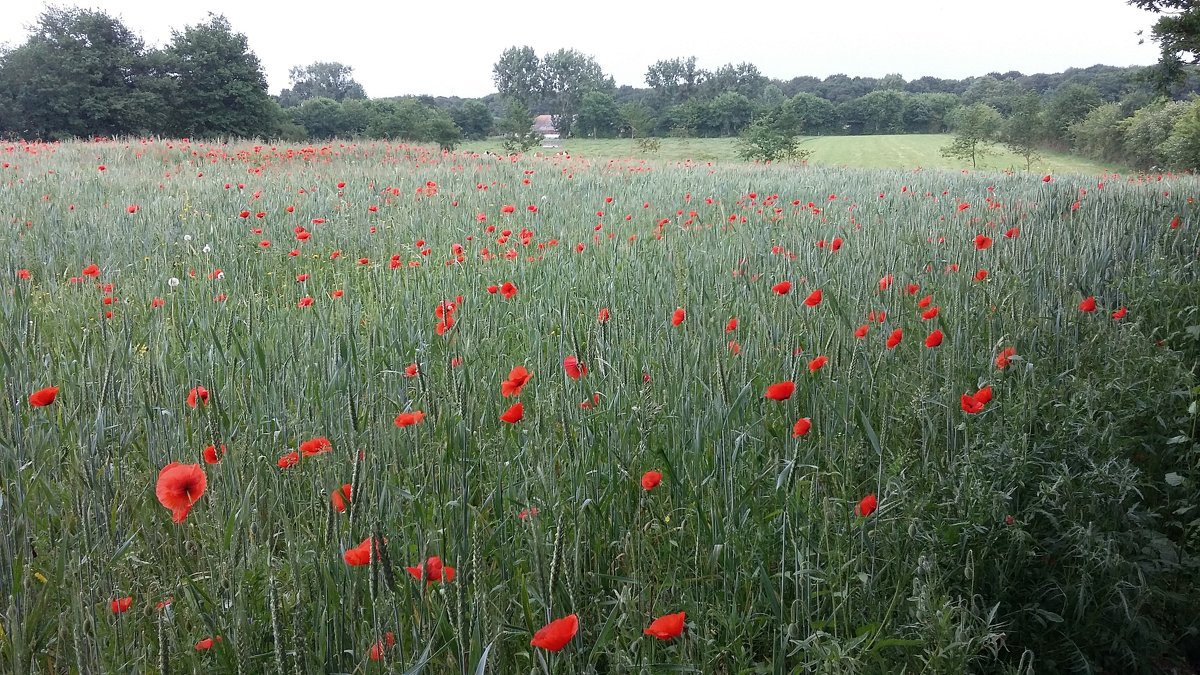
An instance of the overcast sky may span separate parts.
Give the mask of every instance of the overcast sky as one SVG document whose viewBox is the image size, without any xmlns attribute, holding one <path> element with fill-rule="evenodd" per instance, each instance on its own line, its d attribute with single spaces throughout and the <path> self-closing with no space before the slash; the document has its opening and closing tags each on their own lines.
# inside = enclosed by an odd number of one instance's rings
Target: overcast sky
<svg viewBox="0 0 1200 675">
<path fill-rule="evenodd" d="M 645 67 L 659 59 L 695 55 L 702 68 L 713 69 L 725 63 L 752 62 L 768 77 L 786 79 L 801 75 L 824 77 L 834 73 L 877 77 L 896 72 L 911 80 L 926 75 L 959 78 L 996 71 L 1053 72 L 1100 63 L 1118 66 L 1152 64 L 1158 55 L 1151 41 L 1139 46 L 1137 31 L 1150 28 L 1155 15 L 1126 5 L 1125 0 L 866 0 L 839 2 L 768 0 L 709 1 L 613 0 L 598 2 L 509 2 L 491 1 L 340 3 L 336 1 L 273 3 L 245 0 L 197 0 L 185 3 L 154 0 L 104 0 L 95 4 L 119 18 L 153 46 L 167 43 L 173 30 L 205 20 L 208 11 L 226 15 L 235 30 L 246 34 L 265 71 L 272 94 L 287 86 L 289 67 L 320 61 L 338 61 L 354 67 L 356 78 L 372 97 L 414 94 L 481 96 L 493 91 L 491 69 L 501 52 L 511 45 L 531 45 L 541 55 L 564 47 L 592 54 L 618 85 L 644 86 Z M 35 3 L 11 0 L 0 11 L 0 43 L 20 44 L 43 8 Z"/>
</svg>

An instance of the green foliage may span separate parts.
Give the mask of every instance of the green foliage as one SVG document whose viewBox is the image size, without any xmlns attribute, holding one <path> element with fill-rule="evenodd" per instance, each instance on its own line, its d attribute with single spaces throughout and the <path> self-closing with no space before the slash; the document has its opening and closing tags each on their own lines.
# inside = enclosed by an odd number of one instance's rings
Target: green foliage
<svg viewBox="0 0 1200 675">
<path fill-rule="evenodd" d="M 941 153 L 946 157 L 970 161 L 972 168 L 977 168 L 979 159 L 995 152 L 992 145 L 996 139 L 1002 124 L 1002 119 L 998 111 L 982 102 L 958 108 L 951 114 L 950 123 L 955 135 L 952 143 L 942 148 Z"/>
<path fill-rule="evenodd" d="M 1168 148 L 1165 144 L 1170 136 L 1179 117 L 1187 111 L 1189 103 L 1158 100 L 1132 113 L 1130 117 L 1123 122 L 1123 158 L 1136 167 L 1146 169 L 1169 166 Z"/>
<path fill-rule="evenodd" d="M 612 96 L 599 91 L 590 91 L 584 95 L 581 101 L 575 124 L 576 129 L 584 135 L 593 138 L 610 138 L 615 137 L 622 121 L 620 112 Z"/>
<path fill-rule="evenodd" d="M 643 103 L 623 103 L 618 109 L 621 120 L 622 133 L 632 138 L 647 136 L 653 132 L 656 121 L 652 110 Z"/>
<path fill-rule="evenodd" d="M 651 137 L 646 137 L 642 138 L 637 138 L 636 145 L 640 152 L 650 154 L 655 154 L 660 151 L 662 144 L 658 139 Z"/>
<path fill-rule="evenodd" d="M 550 104 L 555 126 L 562 137 L 568 137 L 571 133 L 584 96 L 592 91 L 607 92 L 614 88 L 612 78 L 605 75 L 593 57 L 574 50 L 561 49 L 556 52 L 546 55 L 542 63 L 542 73 L 543 91 Z"/>
<path fill-rule="evenodd" d="M 1066 142 L 1070 140 L 1069 130 L 1072 125 L 1084 119 L 1089 112 L 1103 103 L 1102 99 L 1095 87 L 1077 84 L 1068 84 L 1061 87 L 1052 94 L 1046 104 L 1044 113 L 1047 133 L 1052 138 Z"/>
<path fill-rule="evenodd" d="M 648 67 L 645 79 L 646 84 L 654 91 L 660 109 L 679 104 L 695 96 L 709 74 L 698 67 L 696 56 L 658 61 Z"/>
<path fill-rule="evenodd" d="M 501 133 L 505 150 L 510 154 L 524 153 L 540 144 L 542 140 L 542 136 L 533 130 L 533 116 L 525 105 L 518 98 L 510 98 L 506 107 L 504 116 L 497 123 L 497 130 Z"/>
<path fill-rule="evenodd" d="M 1045 128 L 1042 111 L 1041 97 L 1032 92 L 1027 92 L 1014 101 L 1010 115 L 1003 123 L 1000 130 L 1000 140 L 1010 151 L 1024 158 L 1026 171 L 1031 170 L 1034 162 L 1040 159 L 1040 148 L 1045 139 Z"/>
<path fill-rule="evenodd" d="M 1192 101 L 1176 118 L 1169 136 L 1158 148 L 1171 167 L 1184 170 L 1196 171 L 1200 169 L 1200 97 Z"/>
<path fill-rule="evenodd" d="M 171 85 L 153 66 L 142 40 L 117 19 L 97 10 L 49 7 L 40 16 L 32 34 L 26 43 L 4 54 L 0 71 L 0 106 L 6 113 L 0 122 L 0 127 L 25 138 L 58 139 L 75 136 L 84 137 L 146 134 L 161 128 L 167 109 L 160 94 Z"/>
<path fill-rule="evenodd" d="M 291 107 L 313 98 L 327 98 L 339 102 L 349 99 L 367 99 L 364 89 L 353 77 L 353 68 L 337 62 L 316 62 L 305 67 L 295 66 L 289 72 L 291 87 L 283 89 L 279 98 L 280 104 L 285 107 Z"/>
<path fill-rule="evenodd" d="M 478 100 L 469 100 L 460 105 L 453 108 L 450 112 L 455 124 L 461 129 L 465 139 L 482 139 L 490 135 L 495 127 L 495 122 L 491 112 L 483 102 Z"/>
<path fill-rule="evenodd" d="M 542 95 L 545 87 L 542 63 L 533 48 L 528 46 L 520 47 L 513 46 L 504 50 L 497 62 L 493 67 L 493 82 L 501 96 L 519 101 L 525 108 L 531 108 Z"/>
<path fill-rule="evenodd" d="M 197 138 L 237 137 L 244 138 L 267 138 L 277 133 L 275 104 L 267 93 L 267 83 L 258 59 L 250 49 L 245 35 L 234 32 L 225 16 L 210 15 L 207 23 L 188 26 L 173 35 L 172 41 L 164 52 L 165 63 L 174 85 L 169 99 L 168 128 L 173 135 Z"/>
<path fill-rule="evenodd" d="M 1081 120 L 1071 125 L 1068 132 L 1075 148 L 1084 154 L 1102 161 L 1114 161 L 1123 157 L 1124 145 L 1122 134 L 1125 119 L 1119 104 L 1109 102 L 1092 110 Z"/>
<path fill-rule="evenodd" d="M 782 130 L 796 134 L 803 133 L 813 135 L 838 131 L 838 119 L 836 106 L 832 102 L 812 94 L 798 93 L 782 106 L 780 119 L 778 124 Z"/>
<path fill-rule="evenodd" d="M 775 127 L 765 121 L 760 120 L 748 126 L 739 137 L 738 146 L 738 155 L 747 161 L 772 162 L 791 160 L 804 161 L 811 152 L 800 147 L 798 138 L 793 134 Z"/>
</svg>

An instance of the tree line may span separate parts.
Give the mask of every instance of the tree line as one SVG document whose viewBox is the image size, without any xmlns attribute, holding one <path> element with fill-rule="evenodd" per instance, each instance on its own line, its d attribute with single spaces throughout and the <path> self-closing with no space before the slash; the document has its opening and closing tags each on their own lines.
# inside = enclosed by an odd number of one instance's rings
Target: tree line
<svg viewBox="0 0 1200 675">
<path fill-rule="evenodd" d="M 1168 68 L 1095 66 L 1050 74 L 996 73 L 961 79 L 846 76 L 769 79 L 750 62 L 703 69 L 695 56 L 661 60 L 647 66 L 643 87 L 617 86 L 593 57 L 568 48 L 540 56 L 529 46 L 507 48 L 491 68 L 497 93 L 478 99 L 424 96 L 370 99 L 349 66 L 331 61 L 292 68 L 289 85 L 277 96 L 268 95 L 264 73 L 246 38 L 219 15 L 174 33 L 168 45 L 153 50 L 119 20 L 101 11 L 52 7 L 44 11 L 24 44 L 0 51 L 0 134 L 12 138 L 39 139 L 102 136 L 260 137 L 295 141 L 355 136 L 437 143 L 449 149 L 461 141 L 503 134 L 517 150 L 538 142 L 530 127 L 533 115 L 550 114 L 560 135 L 582 137 L 741 136 L 753 157 L 774 160 L 794 152 L 800 136 L 840 134 L 956 133 L 948 152 L 972 161 L 997 142 L 1010 146 L 1031 161 L 1042 148 L 1073 149 L 1098 159 L 1138 167 L 1199 168 L 1200 114 L 1187 99 L 1200 91 L 1196 66 L 1176 60 Z"/>
</svg>

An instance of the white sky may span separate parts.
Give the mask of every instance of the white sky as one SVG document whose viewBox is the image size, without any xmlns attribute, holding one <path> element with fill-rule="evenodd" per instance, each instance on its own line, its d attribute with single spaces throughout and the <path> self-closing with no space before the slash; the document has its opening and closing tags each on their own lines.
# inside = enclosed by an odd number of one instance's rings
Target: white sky
<svg viewBox="0 0 1200 675">
<path fill-rule="evenodd" d="M 455 0 L 443 3 L 391 1 L 360 3 L 298 0 L 286 3 L 257 0 L 197 0 L 193 2 L 163 2 L 159 0 L 98 0 L 99 8 L 118 17 L 153 46 L 167 43 L 172 30 L 205 20 L 208 11 L 226 15 L 235 30 L 244 33 L 263 65 L 273 94 L 288 85 L 288 68 L 318 61 L 338 61 L 354 67 L 355 77 L 372 97 L 414 94 L 481 96 L 493 91 L 491 68 L 505 47 L 529 44 L 541 55 L 564 47 L 592 54 L 618 85 L 644 86 L 646 66 L 660 59 L 694 55 L 702 68 L 713 69 L 725 63 L 752 62 L 765 75 L 786 80 L 803 74 L 821 77 L 836 73 L 877 77 L 897 71 L 910 80 L 925 75 L 956 78 L 1017 70 L 1027 74 L 1094 65 L 1149 65 L 1158 59 L 1154 43 L 1138 44 L 1137 31 L 1150 28 L 1156 16 L 1117 0 L 868 0 L 830 3 L 807 0 L 694 0 L 612 0 L 586 3 Z M 43 7 L 13 0 L 0 9 L 0 43 L 21 44 Z"/>
</svg>

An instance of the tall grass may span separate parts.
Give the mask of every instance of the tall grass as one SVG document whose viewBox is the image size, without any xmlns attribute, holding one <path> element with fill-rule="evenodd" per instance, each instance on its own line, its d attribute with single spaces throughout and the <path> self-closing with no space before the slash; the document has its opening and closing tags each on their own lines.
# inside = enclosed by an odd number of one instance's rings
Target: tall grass
<svg viewBox="0 0 1200 675">
<path fill-rule="evenodd" d="M 1198 303 L 1196 181 L 1187 177 L 1039 176 L 500 159 L 373 143 L 300 149 L 155 140 L 4 147 L 0 192 L 6 245 L 0 249 L 0 392 L 0 670 L 11 672 L 775 672 L 1134 672 L 1177 660 L 1195 634 Z M 155 499 L 156 476 L 169 462 L 202 463 L 209 487 L 181 525 Z M 537 628 L 576 612 L 580 633 L 557 654 L 529 646 Z M 525 419 L 506 425 L 500 383 L 517 364 L 535 373 L 520 396 Z M 453 581 L 425 585 L 404 571 L 435 555 L 458 571 Z M 669 642 L 642 635 L 653 617 L 686 610 L 685 633 Z M 329 437 L 334 449 L 281 470 L 278 459 L 312 437 Z M 378 543 L 370 566 L 348 567 L 342 553 L 371 537 Z M 981 414 L 966 414 L 959 399 L 989 384 L 995 393 Z M 27 397 L 44 386 L 61 387 L 53 405 L 32 408 Z M 789 401 L 764 399 L 768 383 L 795 380 Z M 454 325 L 439 337 L 435 309 L 455 301 Z M 561 362 L 574 354 L 589 368 L 582 379 L 567 378 Z M 348 512 L 331 509 L 330 493 L 353 484 Z M 423 423 L 397 429 L 397 414 L 420 410 Z M 226 445 L 220 464 L 203 464 L 203 448 Z M 520 290 L 509 300 L 486 289 L 508 280 Z M 939 316 L 922 321 L 918 300 L 929 294 Z M 209 404 L 188 407 L 187 392 L 202 384 Z M 880 509 L 863 518 L 854 507 L 875 493 Z M 650 492 L 638 480 L 653 468 L 666 477 Z M 1004 371 L 994 361 L 1005 346 L 1018 354 Z M 812 432 L 792 438 L 797 418 L 812 418 Z M 946 334 L 939 348 L 922 345 L 934 328 Z M 114 614 L 110 601 L 128 595 L 132 609 Z M 1094 295 L 1100 310 L 1084 314 L 1076 305 Z M 883 342 L 898 327 L 905 337 L 894 350 Z M 795 284 L 787 296 L 770 290 L 781 279 Z M 92 262 L 101 276 L 72 282 Z M 818 287 L 824 300 L 814 308 L 803 302 Z"/>
</svg>

